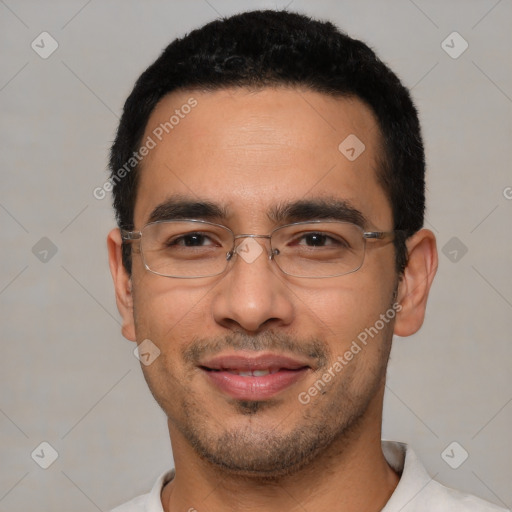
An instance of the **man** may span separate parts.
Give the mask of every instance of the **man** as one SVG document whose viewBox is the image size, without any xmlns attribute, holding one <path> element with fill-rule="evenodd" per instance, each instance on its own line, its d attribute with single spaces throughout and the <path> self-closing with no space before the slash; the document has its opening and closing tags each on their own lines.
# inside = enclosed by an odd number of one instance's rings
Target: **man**
<svg viewBox="0 0 512 512">
<path fill-rule="evenodd" d="M 387 364 L 393 335 L 410 336 L 422 326 L 429 291 L 438 263 L 433 232 L 422 228 L 424 211 L 424 155 L 417 114 L 406 88 L 366 45 L 339 32 L 333 25 L 288 12 L 255 11 L 211 23 L 172 43 L 141 76 L 127 101 L 111 155 L 111 179 L 118 225 L 108 236 L 109 259 L 125 338 L 138 342 L 144 377 L 167 418 L 176 469 L 160 477 L 150 494 L 136 498 L 115 511 L 328 511 L 487 511 L 500 509 L 475 497 L 456 492 L 431 480 L 411 449 L 400 443 L 381 442 L 382 409 Z"/>
</svg>

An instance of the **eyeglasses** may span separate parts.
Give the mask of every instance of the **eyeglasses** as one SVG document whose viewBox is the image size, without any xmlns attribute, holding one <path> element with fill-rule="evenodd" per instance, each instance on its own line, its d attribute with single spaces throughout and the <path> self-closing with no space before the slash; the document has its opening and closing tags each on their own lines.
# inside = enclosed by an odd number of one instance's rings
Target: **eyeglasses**
<svg viewBox="0 0 512 512">
<path fill-rule="evenodd" d="M 366 232 L 359 226 L 349 222 L 316 220 L 289 224 L 278 227 L 268 235 L 246 234 L 235 235 L 230 229 L 225 226 L 201 220 L 185 219 L 186 220 L 158 221 L 145 225 L 141 231 L 133 231 L 121 230 L 122 238 L 125 243 L 140 239 L 140 251 L 145 268 L 149 271 L 160 276 L 176 278 L 201 278 L 217 276 L 225 272 L 235 255 L 241 256 L 247 263 L 252 263 L 265 250 L 255 239 L 269 239 L 270 249 L 268 259 L 274 261 L 279 269 L 286 275 L 303 278 L 321 278 L 336 277 L 355 272 L 361 268 L 364 260 L 367 240 L 377 240 L 392 239 L 395 233 L 378 231 Z"/>
</svg>

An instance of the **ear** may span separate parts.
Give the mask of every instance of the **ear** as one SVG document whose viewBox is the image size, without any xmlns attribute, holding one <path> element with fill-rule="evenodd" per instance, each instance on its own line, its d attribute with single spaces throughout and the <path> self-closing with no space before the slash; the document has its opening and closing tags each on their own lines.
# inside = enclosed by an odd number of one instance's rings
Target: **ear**
<svg viewBox="0 0 512 512">
<path fill-rule="evenodd" d="M 117 228 L 109 232 L 107 239 L 107 243 L 110 269 L 114 283 L 117 307 L 122 318 L 122 333 L 125 338 L 131 341 L 136 341 L 133 310 L 132 282 L 122 262 L 122 242 L 120 230 Z"/>
<path fill-rule="evenodd" d="M 397 301 L 401 305 L 401 309 L 396 318 L 394 334 L 404 337 L 412 335 L 419 330 L 424 320 L 428 294 L 438 266 L 438 258 L 435 235 L 429 230 L 421 229 L 407 240 L 408 262 L 398 286 L 398 296 Z"/>
</svg>

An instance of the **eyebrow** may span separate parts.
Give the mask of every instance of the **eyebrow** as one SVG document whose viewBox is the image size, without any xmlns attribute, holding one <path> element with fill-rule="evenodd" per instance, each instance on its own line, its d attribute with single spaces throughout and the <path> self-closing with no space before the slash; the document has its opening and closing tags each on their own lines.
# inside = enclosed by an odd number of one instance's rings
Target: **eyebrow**
<svg viewBox="0 0 512 512">
<path fill-rule="evenodd" d="M 368 225 L 368 221 L 361 211 L 356 208 L 348 201 L 332 197 L 326 198 L 318 198 L 288 202 L 280 204 L 272 208 L 268 213 L 268 217 L 277 224 L 299 222 L 311 220 L 332 220 L 350 222 L 355 224 L 363 228 Z"/>
<path fill-rule="evenodd" d="M 196 200 L 192 200 L 183 196 L 172 196 L 152 210 L 148 219 L 148 223 L 161 221 L 183 219 L 198 219 L 214 221 L 228 218 L 228 212 L 226 208 L 209 201 Z"/>
<path fill-rule="evenodd" d="M 333 220 L 351 222 L 363 228 L 368 225 L 368 221 L 363 214 L 348 201 L 332 197 L 283 202 L 270 208 L 267 214 L 268 219 L 277 225 L 282 224 L 312 220 Z M 233 216 L 227 207 L 205 200 L 197 200 L 181 196 L 172 196 L 154 208 L 148 219 L 148 223 L 161 221 L 185 219 L 194 219 L 221 222 Z"/>
</svg>

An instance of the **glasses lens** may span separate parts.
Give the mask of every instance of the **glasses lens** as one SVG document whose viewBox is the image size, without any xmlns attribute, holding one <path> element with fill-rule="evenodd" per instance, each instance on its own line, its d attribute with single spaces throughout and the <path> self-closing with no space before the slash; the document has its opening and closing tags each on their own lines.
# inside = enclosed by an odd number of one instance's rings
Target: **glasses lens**
<svg viewBox="0 0 512 512">
<path fill-rule="evenodd" d="M 226 253 L 232 248 L 233 240 L 231 231 L 224 227 L 200 221 L 173 221 L 171 222 L 156 222 L 148 225 L 143 229 L 141 245 L 144 262 L 147 268 L 157 274 L 170 277 L 181 277 L 185 278 L 202 277 L 217 275 L 223 272 L 227 265 Z"/>
<path fill-rule="evenodd" d="M 275 252 L 275 261 L 284 273 L 294 276 L 315 278 L 340 276 L 358 270 L 363 263 L 365 250 L 365 242 L 362 229 L 352 223 L 334 222 L 316 222 L 314 223 L 301 223 L 282 227 L 273 232 L 272 239 L 272 246 Z"/>
</svg>

